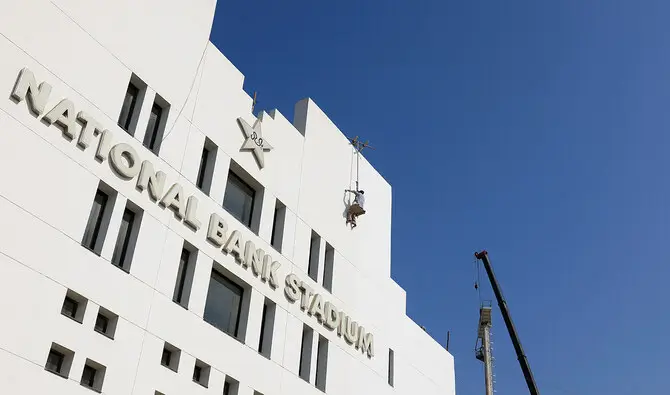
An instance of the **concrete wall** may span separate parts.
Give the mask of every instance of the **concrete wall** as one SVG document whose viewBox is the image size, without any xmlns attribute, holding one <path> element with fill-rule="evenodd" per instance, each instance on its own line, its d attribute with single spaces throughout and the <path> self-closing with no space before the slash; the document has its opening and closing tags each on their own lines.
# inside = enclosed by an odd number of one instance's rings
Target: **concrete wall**
<svg viewBox="0 0 670 395">
<path fill-rule="evenodd" d="M 208 40 L 216 1 L 137 0 L 0 0 L 0 155 L 0 212 L 5 226 L 0 229 L 0 307 L 5 313 L 0 330 L 0 392 L 10 394 L 86 394 L 89 390 L 78 383 L 87 358 L 106 366 L 103 394 L 221 394 L 226 376 L 239 382 L 239 394 L 315 394 L 316 343 L 320 334 L 329 340 L 326 393 L 338 395 L 365 394 L 455 394 L 453 358 L 405 315 L 405 293 L 390 277 L 391 187 L 362 157 L 359 170 L 368 212 L 353 231 L 344 225 L 344 190 L 352 186 L 353 151 L 344 136 L 315 103 L 308 99 L 298 102 L 292 122 L 277 111 L 260 114 L 264 137 L 275 149 L 265 153 L 266 166 L 261 169 L 250 152 L 239 150 L 245 140 L 236 119 L 241 116 L 252 126 L 257 119 L 251 112 L 251 98 L 242 90 L 244 77 Z M 29 111 L 27 103 L 9 98 L 21 69 L 30 68 L 38 82 L 47 81 L 53 88 L 46 107 L 47 111 L 63 98 L 71 99 L 77 111 L 84 111 L 107 128 L 114 144 L 127 143 L 166 175 L 168 185 L 177 182 L 199 201 L 198 214 L 204 225 L 195 232 L 136 188 L 134 180 L 124 180 L 114 173 L 108 160 L 101 163 L 94 158 L 94 148 L 83 149 Z M 374 357 L 368 357 L 292 303 L 284 296 L 284 276 L 292 272 L 374 334 Z M 206 240 L 208 213 L 217 213 L 258 247 L 270 252 L 281 265 L 280 287 L 273 289 Z M 236 340 L 202 320 L 211 267 L 223 268 L 247 287 L 246 331 Z M 230 165 L 241 168 L 264 188 L 255 232 L 242 225 L 221 207 Z M 100 256 L 80 246 L 96 189 L 101 181 L 118 192 Z M 129 273 L 110 264 L 124 208 L 129 200 L 144 211 Z M 132 73 L 148 84 L 135 133 L 132 137 L 116 125 L 124 95 Z M 185 240 L 199 251 L 187 309 L 172 302 L 180 251 Z M 171 104 L 159 156 L 142 146 L 150 108 L 156 93 Z M 219 147 L 210 194 L 206 195 L 195 187 L 201 151 L 206 137 Z M 257 353 L 264 297 L 277 303 L 270 359 Z M 52 341 L 75 352 L 67 380 L 43 370 Z M 305 322 L 315 331 L 310 383 L 298 377 L 302 327 Z M 59 312 L 68 289 L 88 299 L 82 324 L 62 316 Z M 270 246 L 275 198 L 287 206 L 281 254 Z M 92 330 L 100 306 L 119 316 L 113 340 Z M 311 280 L 307 274 L 311 230 L 322 236 L 318 281 Z M 325 243 L 335 248 L 332 294 L 322 287 Z M 164 341 L 182 349 L 177 373 L 159 364 Z M 196 358 L 211 366 L 208 389 L 193 383 L 191 376 Z M 395 386 L 387 385 L 388 348 L 395 350 Z"/>
</svg>

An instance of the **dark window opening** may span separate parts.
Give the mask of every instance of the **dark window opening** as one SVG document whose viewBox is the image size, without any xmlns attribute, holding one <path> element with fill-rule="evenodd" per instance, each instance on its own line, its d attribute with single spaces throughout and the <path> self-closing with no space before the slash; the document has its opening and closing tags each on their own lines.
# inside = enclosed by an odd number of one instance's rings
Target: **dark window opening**
<svg viewBox="0 0 670 395">
<path fill-rule="evenodd" d="M 61 310 L 61 314 L 73 319 L 76 319 L 77 315 L 78 306 L 78 302 L 71 298 L 66 296 Z"/>
<path fill-rule="evenodd" d="M 108 209 L 109 195 L 99 189 L 96 193 L 82 241 L 82 245 L 95 253 L 100 254 L 102 247 L 102 240 L 99 240 L 104 217 Z"/>
<path fill-rule="evenodd" d="M 272 229 L 271 240 L 271 244 L 277 251 L 281 252 L 284 232 L 285 219 L 286 213 L 286 207 L 278 200 L 276 200 Z"/>
<path fill-rule="evenodd" d="M 134 211 L 133 211 L 126 207 L 123 214 L 119 232 L 112 259 L 112 263 L 116 266 L 129 272 L 129 269 L 132 252 L 131 246 L 133 233 L 135 233 L 135 228 L 137 220 L 137 216 Z"/>
<path fill-rule="evenodd" d="M 326 391 L 327 372 L 328 358 L 328 348 L 329 344 L 327 339 L 319 334 L 318 348 L 317 351 L 317 356 L 316 375 L 315 384 L 318 389 L 324 392 Z"/>
<path fill-rule="evenodd" d="M 318 282 L 319 261 L 320 255 L 320 251 L 321 237 L 315 232 L 313 230 L 311 234 L 308 266 L 308 273 L 309 277 Z"/>
<path fill-rule="evenodd" d="M 123 130 L 129 132 L 133 117 L 134 117 L 140 92 L 140 89 L 131 82 L 128 86 L 124 99 L 122 106 L 121 112 L 119 117 L 118 124 Z"/>
<path fill-rule="evenodd" d="M 165 117 L 167 114 L 167 108 L 169 108 L 168 104 L 162 105 L 158 102 L 165 102 L 158 96 L 156 96 L 156 100 L 152 106 L 143 142 L 143 145 L 153 152 L 157 154 L 159 150 L 161 141 L 163 137 L 163 133 L 165 125 Z"/>
<path fill-rule="evenodd" d="M 62 353 L 52 349 L 49 353 L 46 364 L 45 369 L 58 374 L 62 373 L 63 364 L 66 356 Z"/>
<path fill-rule="evenodd" d="M 256 191 L 233 172 L 230 172 L 224 197 L 223 207 L 234 217 L 247 226 L 251 228 L 254 202 Z"/>
<path fill-rule="evenodd" d="M 207 138 L 205 139 L 196 182 L 196 186 L 206 194 L 209 194 L 211 186 L 216 159 L 217 149 L 216 145 Z"/>
<path fill-rule="evenodd" d="M 242 304 L 244 289 L 230 280 L 226 277 L 213 270 L 211 275 L 204 314 L 204 320 L 226 333 L 234 337 L 238 337 L 238 332 L 241 314 Z"/>
<path fill-rule="evenodd" d="M 312 351 L 313 333 L 313 329 L 306 325 L 303 325 L 303 329 L 302 336 L 300 357 L 299 368 L 299 376 L 304 380 L 308 382 L 310 381 L 310 375 Z"/>
<path fill-rule="evenodd" d="M 388 384 L 393 387 L 394 385 L 394 351 L 391 349 L 389 349 L 388 371 Z"/>
<path fill-rule="evenodd" d="M 276 304 L 269 299 L 265 298 L 262 314 L 261 328 L 258 351 L 262 355 L 269 359 L 271 356 L 272 340 L 276 308 Z"/>
<path fill-rule="evenodd" d="M 193 278 L 196 254 L 185 247 L 184 247 L 181 252 L 174 293 L 173 296 L 173 301 L 179 304 L 187 309 Z"/>
<path fill-rule="evenodd" d="M 95 330 L 102 333 L 106 333 L 108 329 L 109 323 L 109 319 L 103 315 L 102 314 L 98 314 L 95 325 Z"/>
</svg>

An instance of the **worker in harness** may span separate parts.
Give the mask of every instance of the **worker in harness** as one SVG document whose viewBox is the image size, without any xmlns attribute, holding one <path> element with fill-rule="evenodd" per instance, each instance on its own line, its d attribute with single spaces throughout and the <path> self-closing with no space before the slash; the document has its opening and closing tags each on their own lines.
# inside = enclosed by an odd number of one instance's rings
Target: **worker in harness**
<svg viewBox="0 0 670 395">
<path fill-rule="evenodd" d="M 347 218 L 346 225 L 351 224 L 352 229 L 357 226 L 356 222 L 356 218 L 361 215 L 365 214 L 364 205 L 365 199 L 363 190 L 345 190 L 345 192 L 353 193 L 355 196 L 353 204 L 351 204 L 347 212 Z"/>
</svg>

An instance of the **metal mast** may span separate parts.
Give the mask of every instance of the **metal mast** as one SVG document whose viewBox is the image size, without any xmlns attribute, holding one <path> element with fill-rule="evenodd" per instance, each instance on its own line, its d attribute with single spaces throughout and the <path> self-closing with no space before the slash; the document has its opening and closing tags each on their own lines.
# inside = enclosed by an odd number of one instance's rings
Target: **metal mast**
<svg viewBox="0 0 670 395">
<path fill-rule="evenodd" d="M 506 326 L 510 336 L 519 362 L 531 395 L 539 395 L 539 391 L 530 368 L 529 364 L 522 347 L 517 333 L 513 323 L 505 300 L 492 268 L 490 261 L 486 250 L 475 253 L 475 257 L 483 262 L 486 271 L 495 295 Z"/>
<path fill-rule="evenodd" d="M 493 378 L 493 372 L 491 346 L 491 306 L 482 306 L 480 309 L 480 313 L 477 344 L 481 344 L 481 346 L 477 349 L 476 354 L 477 359 L 481 360 L 484 364 L 486 395 L 494 395 Z"/>
</svg>

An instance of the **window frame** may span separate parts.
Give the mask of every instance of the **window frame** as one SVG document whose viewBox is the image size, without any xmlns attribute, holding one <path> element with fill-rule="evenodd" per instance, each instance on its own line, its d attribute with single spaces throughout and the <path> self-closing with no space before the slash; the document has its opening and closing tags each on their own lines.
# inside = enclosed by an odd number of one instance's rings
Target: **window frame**
<svg viewBox="0 0 670 395">
<path fill-rule="evenodd" d="M 107 215 L 110 208 L 110 201 L 112 198 L 110 194 L 100 188 L 98 188 L 94 197 L 93 204 L 89 213 L 89 216 L 82 241 L 84 247 L 98 255 L 100 255 L 104 241 L 99 240 L 101 233 L 102 225 Z M 98 205 L 97 214 L 94 216 Z"/>
<path fill-rule="evenodd" d="M 210 277 L 210 283 L 209 283 L 207 296 L 205 304 L 205 310 L 203 314 L 203 319 L 211 325 L 232 337 L 237 339 L 240 335 L 241 320 L 244 312 L 245 298 L 247 290 L 245 287 L 230 279 L 229 276 L 213 268 Z M 231 334 L 229 331 L 231 323 L 228 323 L 229 328 L 224 329 L 213 322 L 207 319 L 206 315 L 207 309 L 207 302 L 209 299 L 209 295 L 211 288 L 211 281 L 216 281 L 220 286 L 224 287 L 229 291 L 238 297 L 239 301 L 236 307 L 237 312 L 235 319 L 234 329 Z"/>
<path fill-rule="evenodd" d="M 256 198 L 258 194 L 258 191 L 242 178 L 232 171 L 229 171 L 226 187 L 226 191 L 224 194 L 223 208 L 241 223 L 251 229 L 254 217 L 254 207 L 256 203 Z M 226 198 L 228 196 L 228 189 L 232 182 L 237 189 L 244 193 L 245 188 L 251 191 L 251 200 L 247 219 L 245 220 L 243 212 L 240 217 L 226 205 Z"/>
</svg>

